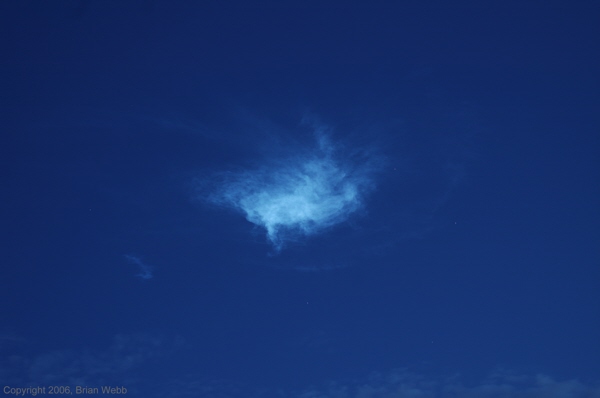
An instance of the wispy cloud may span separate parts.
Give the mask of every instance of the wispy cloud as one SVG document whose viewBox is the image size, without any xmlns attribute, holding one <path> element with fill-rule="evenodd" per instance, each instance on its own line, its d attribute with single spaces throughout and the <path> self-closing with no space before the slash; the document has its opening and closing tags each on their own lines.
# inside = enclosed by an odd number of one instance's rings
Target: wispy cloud
<svg viewBox="0 0 600 398">
<path fill-rule="evenodd" d="M 203 372 L 193 368 L 186 372 L 168 372 L 165 363 L 187 363 L 190 346 L 182 337 L 167 338 L 153 334 L 116 334 L 112 343 L 105 346 L 47 351 L 31 355 L 28 349 L 12 350 L 12 354 L 0 356 L 0 380 L 13 386 L 47 385 L 84 386 L 120 385 L 136 396 L 160 397 L 299 398 L 462 398 L 600 398 L 600 380 L 584 380 L 559 378 L 543 373 L 521 373 L 499 369 L 482 378 L 465 377 L 459 373 L 445 375 L 426 369 L 400 368 L 384 371 L 373 372 L 364 377 L 325 380 L 321 383 L 291 388 L 283 386 L 275 382 L 271 385 L 256 385 L 224 378 L 212 379 Z M 317 340 L 325 338 L 317 333 L 313 338 Z"/>
<path fill-rule="evenodd" d="M 25 349 L 23 353 L 0 357 L 0 380 L 15 385 L 27 386 L 32 385 L 47 385 L 82 386 L 123 385 L 131 392 L 144 386 L 139 383 L 139 378 L 144 372 L 147 364 L 156 362 L 170 357 L 185 344 L 180 337 L 166 339 L 160 336 L 144 333 L 140 334 L 117 334 L 110 346 L 78 349 L 51 350 L 31 355 Z"/>
<path fill-rule="evenodd" d="M 583 382 L 575 379 L 559 380 L 544 374 L 527 375 L 504 371 L 495 372 L 484 378 L 473 382 L 467 382 L 462 375 L 437 376 L 414 372 L 403 368 L 385 372 L 374 372 L 367 377 L 353 380 L 332 380 L 320 386 L 313 386 L 303 389 L 295 390 L 278 387 L 266 387 L 258 388 L 225 380 L 209 380 L 199 375 L 190 374 L 169 382 L 167 391 L 161 391 L 157 394 L 162 397 L 181 397 L 278 398 L 443 398 L 447 397 L 460 398 L 600 398 L 600 386 L 596 383 Z"/>
<path fill-rule="evenodd" d="M 136 276 L 142 279 L 147 280 L 153 278 L 153 267 L 150 266 L 142 261 L 139 257 L 131 255 L 125 255 L 126 260 L 130 263 L 138 266 L 140 271 Z"/>
<path fill-rule="evenodd" d="M 468 398 L 495 398 L 499 397 L 516 398 L 600 398 L 600 386 L 579 381 L 574 379 L 561 381 L 544 374 L 526 375 L 503 371 L 497 371 L 476 383 L 466 383 L 460 375 L 441 377 L 433 377 L 403 369 L 397 369 L 386 373 L 373 373 L 368 379 L 354 382 L 331 382 L 328 387 L 318 388 L 312 388 L 302 391 L 293 393 L 285 396 L 303 398 L 318 397 L 361 398 L 428 398 L 445 397 Z"/>
<path fill-rule="evenodd" d="M 334 143 L 324 127 L 318 126 L 314 132 L 315 142 L 309 147 L 286 148 L 286 156 L 266 159 L 255 168 L 236 172 L 218 173 L 212 177 L 220 182 L 209 192 L 201 191 L 199 195 L 206 201 L 224 207 L 233 209 L 244 215 L 248 221 L 264 229 L 268 240 L 278 253 L 290 242 L 316 235 L 347 220 L 365 206 L 367 196 L 372 192 L 375 186 L 374 177 L 382 158 L 369 157 L 366 151 L 350 150 Z M 199 181 L 199 186 L 204 186 L 205 181 Z"/>
</svg>

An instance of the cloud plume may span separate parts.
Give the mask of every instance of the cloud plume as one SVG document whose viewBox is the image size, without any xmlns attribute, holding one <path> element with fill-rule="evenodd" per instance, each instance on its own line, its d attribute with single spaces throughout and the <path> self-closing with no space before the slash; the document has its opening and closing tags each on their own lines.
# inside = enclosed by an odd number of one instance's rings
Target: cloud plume
<svg viewBox="0 0 600 398">
<path fill-rule="evenodd" d="M 268 240 L 278 253 L 287 243 L 318 234 L 333 226 L 343 222 L 364 207 L 366 197 L 374 187 L 375 162 L 365 152 L 355 151 L 334 144 L 327 133 L 322 129 L 315 131 L 316 143 L 309 147 L 296 148 L 287 151 L 287 156 L 268 160 L 254 168 L 237 172 L 219 173 L 218 178 L 219 182 L 204 198 L 211 203 L 233 209 L 244 215 L 248 221 L 264 229 Z"/>
</svg>

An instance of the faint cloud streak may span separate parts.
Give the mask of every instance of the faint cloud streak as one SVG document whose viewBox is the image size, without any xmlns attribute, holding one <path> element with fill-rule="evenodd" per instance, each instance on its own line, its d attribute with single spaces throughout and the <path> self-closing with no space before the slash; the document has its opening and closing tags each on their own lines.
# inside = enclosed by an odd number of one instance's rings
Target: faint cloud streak
<svg viewBox="0 0 600 398">
<path fill-rule="evenodd" d="M 148 280 L 153 278 L 153 268 L 145 263 L 138 257 L 131 255 L 125 255 L 126 260 L 130 263 L 138 266 L 140 271 L 136 276 L 144 280 Z"/>
</svg>

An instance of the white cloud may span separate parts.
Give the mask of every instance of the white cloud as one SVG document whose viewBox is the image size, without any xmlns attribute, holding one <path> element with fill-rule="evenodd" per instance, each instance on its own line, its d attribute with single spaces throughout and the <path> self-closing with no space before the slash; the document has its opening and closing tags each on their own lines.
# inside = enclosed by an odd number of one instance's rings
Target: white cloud
<svg viewBox="0 0 600 398">
<path fill-rule="evenodd" d="M 315 130 L 316 143 L 311 147 L 286 148 L 287 156 L 267 159 L 252 169 L 235 172 L 219 173 L 212 177 L 220 182 L 209 192 L 201 192 L 202 199 L 217 205 L 233 209 L 244 215 L 248 221 L 264 229 L 268 240 L 277 253 L 289 242 L 309 237 L 320 233 L 347 220 L 365 206 L 366 198 L 375 186 L 374 177 L 382 158 L 368 157 L 366 152 L 358 150 L 350 151 L 333 143 L 323 127 Z M 199 185 L 204 186 L 206 181 L 200 181 Z"/>
</svg>

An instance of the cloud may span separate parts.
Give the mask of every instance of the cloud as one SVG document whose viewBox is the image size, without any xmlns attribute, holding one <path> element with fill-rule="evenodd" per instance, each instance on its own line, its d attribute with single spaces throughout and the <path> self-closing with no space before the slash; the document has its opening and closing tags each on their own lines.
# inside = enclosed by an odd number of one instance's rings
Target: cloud
<svg viewBox="0 0 600 398">
<path fill-rule="evenodd" d="M 384 373 L 376 372 L 372 374 L 365 380 L 359 380 L 348 382 L 332 382 L 321 388 L 312 388 L 292 393 L 286 396 L 302 398 L 330 397 L 343 398 L 420 398 L 452 397 L 457 398 L 496 398 L 500 397 L 515 398 L 600 398 L 600 386 L 575 380 L 567 380 L 559 381 L 545 374 L 527 375 L 504 371 L 495 371 L 482 380 L 475 383 L 466 383 L 463 377 L 459 375 L 438 377 L 425 375 L 403 368 Z"/>
<path fill-rule="evenodd" d="M 436 376 L 412 371 L 404 368 L 383 372 L 375 372 L 365 378 L 350 380 L 332 380 L 320 386 L 313 386 L 302 389 L 290 389 L 283 387 L 254 386 L 221 379 L 211 381 L 200 374 L 189 374 L 170 381 L 166 390 L 154 391 L 159 397 L 177 397 L 280 398 L 443 398 L 447 397 L 460 398 L 600 398 L 600 385 L 596 383 L 585 383 L 576 379 L 558 380 L 544 374 L 520 374 L 504 371 L 496 371 L 484 378 L 474 382 L 468 382 L 461 375 L 445 376 Z"/>
<path fill-rule="evenodd" d="M 0 361 L 0 379 L 15 386 L 44 385 L 83 386 L 124 385 L 132 391 L 136 388 L 141 387 L 139 380 L 147 370 L 147 366 L 155 366 L 170 357 L 185 344 L 180 337 L 167 339 L 153 334 L 143 333 L 132 334 L 119 334 L 114 337 L 112 344 L 103 347 L 55 350 L 41 352 L 34 354 L 23 352 L 10 355 L 3 355 Z"/>
<path fill-rule="evenodd" d="M 299 145 L 286 148 L 282 151 L 287 155 L 267 159 L 251 169 L 232 172 L 217 173 L 212 177 L 217 183 L 207 192 L 203 188 L 198 191 L 201 199 L 219 206 L 232 209 L 244 215 L 247 220 L 265 231 L 267 239 L 278 253 L 291 242 L 305 239 L 323 232 L 346 221 L 365 207 L 367 197 L 375 187 L 375 176 L 382 162 L 382 157 L 369 156 L 368 151 L 350 150 L 334 143 L 324 127 L 316 126 L 314 132 L 315 142 L 308 146 Z M 199 181 L 198 186 L 202 188 L 206 187 L 206 181 Z"/>
<path fill-rule="evenodd" d="M 146 264 L 138 257 L 131 255 L 125 255 L 125 257 L 129 263 L 139 266 L 140 272 L 141 273 L 136 274 L 136 276 L 142 279 L 147 280 L 153 278 L 153 268 L 150 266 Z"/>
<path fill-rule="evenodd" d="M 214 379 L 207 376 L 205 370 L 189 369 L 189 351 L 192 346 L 180 337 L 166 338 L 153 333 L 116 334 L 111 344 L 93 347 L 47 351 L 34 353 L 22 348 L 16 352 L 0 354 L 0 379 L 8 385 L 23 387 L 41 385 L 86 386 L 120 385 L 136 396 L 155 397 L 164 397 L 291 398 L 446 398 L 600 398 L 600 380 L 559 379 L 543 373 L 527 374 L 499 369 L 482 378 L 467 377 L 458 373 L 445 375 L 423 369 L 403 368 L 371 373 L 367 376 L 347 379 L 332 379 L 298 388 L 293 388 L 274 382 L 270 385 L 243 382 L 225 378 Z M 183 372 L 175 365 L 184 363 L 187 370 Z M 168 371 L 172 366 L 174 371 Z"/>
</svg>

